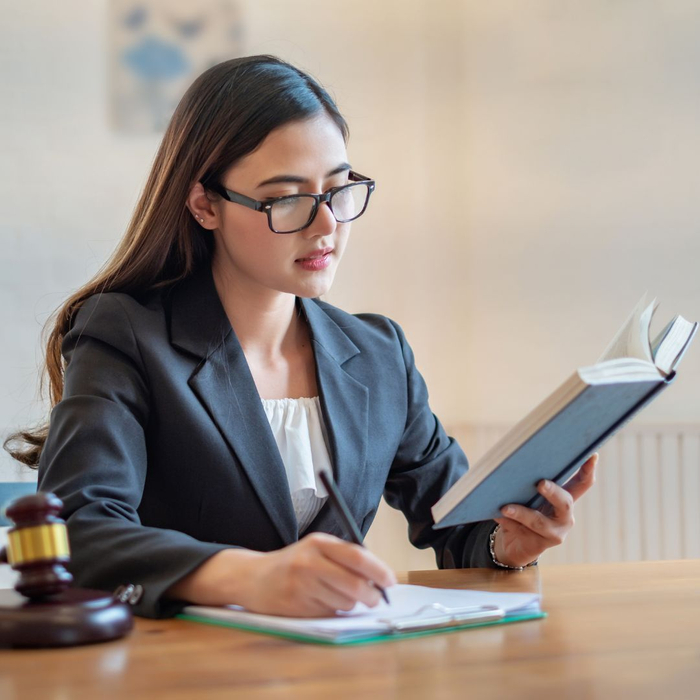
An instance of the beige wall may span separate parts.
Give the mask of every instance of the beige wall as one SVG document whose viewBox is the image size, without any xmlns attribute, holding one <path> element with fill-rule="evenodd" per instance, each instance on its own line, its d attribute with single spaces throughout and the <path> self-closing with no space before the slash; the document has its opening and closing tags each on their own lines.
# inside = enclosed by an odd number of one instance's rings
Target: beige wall
<svg viewBox="0 0 700 700">
<path fill-rule="evenodd" d="M 579 365 L 593 362 L 644 290 L 660 297 L 662 321 L 678 311 L 690 319 L 700 319 L 698 208 L 700 3 L 679 0 L 479 2 L 397 0 L 338 2 L 311 0 L 250 0 L 248 5 L 248 51 L 276 53 L 315 73 L 335 95 L 351 126 L 350 162 L 379 181 L 370 213 L 356 225 L 351 245 L 329 300 L 352 311 L 369 310 L 390 314 L 404 326 L 431 391 L 433 407 L 446 423 L 514 422 Z M 4 8 L 0 32 L 0 210 L 2 325 L 6 329 L 0 376 L 0 425 L 3 431 L 42 415 L 34 397 L 39 330 L 48 313 L 98 268 L 122 234 L 157 145 L 158 137 L 129 138 L 111 133 L 106 120 L 106 2 L 27 0 Z M 681 380 L 644 415 L 657 423 L 700 421 L 700 354 L 695 347 L 683 363 Z M 17 470 L 2 456 L 0 478 L 15 478 Z"/>
<path fill-rule="evenodd" d="M 700 95 L 696 70 L 700 57 L 700 3 L 670 2 L 507 3 L 494 3 L 471 14 L 464 40 L 467 75 L 464 92 L 469 117 L 463 152 L 468 164 L 465 182 L 468 212 L 467 291 L 473 302 L 468 320 L 470 370 L 463 386 L 471 387 L 468 420 L 516 418 L 576 365 L 592 362 L 645 289 L 660 298 L 663 321 L 679 312 L 694 320 L 700 316 L 698 160 L 700 137 L 697 122 Z M 700 352 L 695 349 L 683 364 L 681 382 L 651 407 L 643 419 L 663 422 L 700 420 Z"/>
</svg>

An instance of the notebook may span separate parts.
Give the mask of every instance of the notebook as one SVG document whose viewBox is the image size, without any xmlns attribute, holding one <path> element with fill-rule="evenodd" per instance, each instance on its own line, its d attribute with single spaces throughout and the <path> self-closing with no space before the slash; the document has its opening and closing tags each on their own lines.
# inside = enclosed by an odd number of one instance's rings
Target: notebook
<svg viewBox="0 0 700 700">
<path fill-rule="evenodd" d="M 187 606 L 179 617 L 183 619 L 266 633 L 300 641 L 338 645 L 383 641 L 456 630 L 472 627 L 507 623 L 546 617 L 541 610 L 539 593 L 505 593 L 473 590 L 432 588 L 413 585 L 399 584 L 387 589 L 390 605 L 382 602 L 373 609 L 359 603 L 350 612 L 338 612 L 334 617 L 320 618 L 295 618 L 251 613 L 238 606 L 213 607 L 199 606 Z"/>
</svg>

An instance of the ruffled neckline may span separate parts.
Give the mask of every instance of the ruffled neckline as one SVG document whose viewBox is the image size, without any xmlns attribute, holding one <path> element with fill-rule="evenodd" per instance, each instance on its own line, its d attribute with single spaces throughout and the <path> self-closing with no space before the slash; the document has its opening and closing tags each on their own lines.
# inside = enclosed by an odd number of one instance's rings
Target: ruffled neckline
<svg viewBox="0 0 700 700">
<path fill-rule="evenodd" d="M 292 496 L 298 492 L 310 490 L 317 498 L 326 498 L 328 494 L 320 479 L 319 473 L 324 470 L 333 472 L 327 445 L 327 437 L 319 397 L 309 397 L 273 399 L 261 399 L 262 404 L 282 458 L 287 476 Z"/>
</svg>

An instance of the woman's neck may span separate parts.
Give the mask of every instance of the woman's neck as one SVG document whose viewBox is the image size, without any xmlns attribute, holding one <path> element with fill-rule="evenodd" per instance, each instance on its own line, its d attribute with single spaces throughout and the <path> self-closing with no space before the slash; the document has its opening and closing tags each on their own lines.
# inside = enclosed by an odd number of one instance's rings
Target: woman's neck
<svg viewBox="0 0 700 700">
<path fill-rule="evenodd" d="M 213 265 L 212 272 L 216 289 L 226 313 L 246 356 L 265 362 L 273 362 L 295 350 L 306 330 L 296 310 L 295 295 L 262 288 L 254 289 L 238 281 L 235 275 L 227 274 Z"/>
<path fill-rule="evenodd" d="M 318 395 L 314 355 L 311 347 L 309 329 L 301 314 L 296 311 L 295 296 L 246 283 L 241 276 L 220 271 L 214 264 L 212 268 L 214 282 L 221 302 L 241 345 L 260 397 L 268 399 L 309 397 Z"/>
</svg>

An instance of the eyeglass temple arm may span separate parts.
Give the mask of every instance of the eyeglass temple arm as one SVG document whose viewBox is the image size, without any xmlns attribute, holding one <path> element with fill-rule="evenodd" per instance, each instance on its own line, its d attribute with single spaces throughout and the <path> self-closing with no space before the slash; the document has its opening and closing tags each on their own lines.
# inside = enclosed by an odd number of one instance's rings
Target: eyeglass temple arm
<svg viewBox="0 0 700 700">
<path fill-rule="evenodd" d="M 372 179 L 366 176 L 362 175 L 355 171 L 350 170 L 348 176 L 350 180 L 356 182 L 367 181 L 371 181 Z"/>
<path fill-rule="evenodd" d="M 229 201 L 240 204 L 256 211 L 262 211 L 264 207 L 264 203 L 235 192 L 228 190 L 222 186 L 217 184 L 213 184 L 208 187 Z"/>
</svg>

